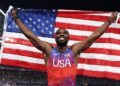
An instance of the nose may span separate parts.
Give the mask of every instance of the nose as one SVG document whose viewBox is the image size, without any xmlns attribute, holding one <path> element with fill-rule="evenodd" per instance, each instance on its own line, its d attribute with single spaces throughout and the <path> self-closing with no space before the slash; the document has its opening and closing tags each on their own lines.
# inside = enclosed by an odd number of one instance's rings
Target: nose
<svg viewBox="0 0 120 86">
<path fill-rule="evenodd" d="M 64 33 L 61 33 L 60 36 L 64 36 Z"/>
</svg>

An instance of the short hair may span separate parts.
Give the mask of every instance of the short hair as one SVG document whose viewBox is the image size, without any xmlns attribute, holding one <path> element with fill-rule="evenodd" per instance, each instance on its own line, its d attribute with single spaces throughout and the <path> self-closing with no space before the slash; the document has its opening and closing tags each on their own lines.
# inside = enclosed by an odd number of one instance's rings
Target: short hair
<svg viewBox="0 0 120 86">
<path fill-rule="evenodd" d="M 69 35 L 69 31 L 67 29 L 63 28 L 58 28 L 60 29 L 56 29 L 58 30 L 54 33 L 56 33 L 61 29 L 62 29 L 68 32 Z"/>
</svg>

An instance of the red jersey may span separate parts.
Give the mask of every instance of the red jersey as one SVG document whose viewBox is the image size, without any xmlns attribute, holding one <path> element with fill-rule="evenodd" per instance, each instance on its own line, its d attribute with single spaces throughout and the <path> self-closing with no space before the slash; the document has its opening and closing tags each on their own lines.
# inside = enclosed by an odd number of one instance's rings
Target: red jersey
<svg viewBox="0 0 120 86">
<path fill-rule="evenodd" d="M 77 68 L 75 62 L 75 58 L 71 49 L 69 48 L 65 49 L 67 50 L 63 52 L 58 51 L 58 50 L 57 48 L 53 48 L 53 50 L 51 52 L 50 56 L 48 60 L 47 66 L 48 80 L 48 86 L 76 86 L 76 80 Z"/>
</svg>

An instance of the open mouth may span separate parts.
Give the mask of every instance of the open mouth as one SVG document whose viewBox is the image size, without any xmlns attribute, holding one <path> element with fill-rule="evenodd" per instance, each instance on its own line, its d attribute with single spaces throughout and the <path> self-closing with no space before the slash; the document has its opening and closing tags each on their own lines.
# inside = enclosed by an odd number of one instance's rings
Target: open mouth
<svg viewBox="0 0 120 86">
<path fill-rule="evenodd" d="M 60 41 L 64 41 L 66 39 L 64 37 L 60 37 L 59 39 Z"/>
</svg>

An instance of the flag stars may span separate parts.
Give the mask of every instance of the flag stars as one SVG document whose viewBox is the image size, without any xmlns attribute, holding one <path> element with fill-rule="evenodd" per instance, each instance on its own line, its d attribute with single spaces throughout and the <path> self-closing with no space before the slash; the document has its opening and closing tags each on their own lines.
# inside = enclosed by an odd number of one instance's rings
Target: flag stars
<svg viewBox="0 0 120 86">
<path fill-rule="evenodd" d="M 26 14 L 25 12 L 25 16 L 28 16 L 27 12 Z"/>
<path fill-rule="evenodd" d="M 42 20 L 39 19 L 36 21 L 40 22 Z"/>
<path fill-rule="evenodd" d="M 49 33 L 50 34 L 52 34 L 51 30 Z"/>
<path fill-rule="evenodd" d="M 42 27 L 43 26 L 46 24 L 42 23 Z"/>
<path fill-rule="evenodd" d="M 53 27 L 52 23 L 51 25 L 50 23 L 50 27 Z"/>
<path fill-rule="evenodd" d="M 40 29 L 40 26 L 39 25 L 36 27 Z"/>
<path fill-rule="evenodd" d="M 51 15 L 47 14 L 48 17 Z"/>
<path fill-rule="evenodd" d="M 9 24 L 8 28 L 10 29 L 11 27 Z"/>
<path fill-rule="evenodd" d="M 46 30 L 48 30 L 48 27 L 46 27 Z"/>
<path fill-rule="evenodd" d="M 37 31 L 35 30 L 37 29 L 33 28 L 33 32 Z"/>
<path fill-rule="evenodd" d="M 40 11 L 34 13 L 30 13 L 33 11 L 29 12 L 25 12 L 22 13 L 20 14 L 22 19 L 21 19 L 25 24 L 26 26 L 30 28 L 31 31 L 34 31 L 32 32 L 39 36 L 48 37 L 52 36 L 53 32 L 54 34 L 54 28 L 53 30 L 55 19 L 53 11 L 56 11 L 54 10 L 47 10 L 45 9 L 44 11 L 42 8 L 40 12 L 43 12 L 41 13 L 38 12 Z M 10 29 L 15 28 L 15 31 L 19 32 L 21 31 L 17 28 L 19 28 L 16 24 L 15 22 L 15 25 L 12 21 L 10 27 L 8 24 L 7 28 Z M 25 15 L 21 16 L 23 15 L 21 14 L 23 14 Z M 25 14 L 24 13 L 27 13 Z"/>
<path fill-rule="evenodd" d="M 42 28 L 41 32 L 44 33 L 43 29 Z"/>
<path fill-rule="evenodd" d="M 30 25 L 29 23 L 29 27 L 32 27 L 31 23 Z"/>
<path fill-rule="evenodd" d="M 35 15 L 32 17 L 36 18 L 38 16 Z"/>
<path fill-rule="evenodd" d="M 15 25 L 15 22 L 12 22 L 13 25 Z"/>
<path fill-rule="evenodd" d="M 28 22 L 26 19 L 25 21 L 26 25 Z"/>
<path fill-rule="evenodd" d="M 53 21 L 55 19 L 52 18 L 49 20 Z"/>
<path fill-rule="evenodd" d="M 29 18 L 30 21 L 32 21 L 32 18 Z"/>
<path fill-rule="evenodd" d="M 46 23 L 49 23 L 48 19 L 47 21 L 46 19 Z"/>
<path fill-rule="evenodd" d="M 35 20 L 33 23 L 34 24 L 36 24 Z"/>
<path fill-rule="evenodd" d="M 18 29 L 19 28 L 18 25 L 16 25 L 14 26 Z"/>
<path fill-rule="evenodd" d="M 52 10 L 54 12 L 57 10 L 54 10 L 56 9 Z"/>
<path fill-rule="evenodd" d="M 45 19 L 45 16 L 42 17 Z"/>
</svg>

